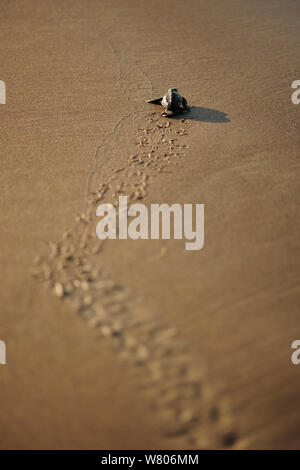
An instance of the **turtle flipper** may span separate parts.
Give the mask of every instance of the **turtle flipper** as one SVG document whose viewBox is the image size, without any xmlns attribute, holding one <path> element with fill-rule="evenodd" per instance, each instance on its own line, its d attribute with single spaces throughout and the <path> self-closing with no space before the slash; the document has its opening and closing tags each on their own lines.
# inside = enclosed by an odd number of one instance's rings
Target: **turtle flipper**
<svg viewBox="0 0 300 470">
<path fill-rule="evenodd" d="M 183 113 L 185 112 L 189 112 L 190 110 L 190 108 L 188 104 L 186 99 L 183 96 L 182 99 L 182 108 L 181 108 Z"/>
<path fill-rule="evenodd" d="M 160 97 L 160 98 L 150 100 L 146 100 L 147 103 L 160 105 L 163 98 L 164 97 Z"/>
<path fill-rule="evenodd" d="M 183 96 L 182 99 L 182 106 L 186 109 L 188 109 L 188 105 L 187 101 Z"/>
</svg>

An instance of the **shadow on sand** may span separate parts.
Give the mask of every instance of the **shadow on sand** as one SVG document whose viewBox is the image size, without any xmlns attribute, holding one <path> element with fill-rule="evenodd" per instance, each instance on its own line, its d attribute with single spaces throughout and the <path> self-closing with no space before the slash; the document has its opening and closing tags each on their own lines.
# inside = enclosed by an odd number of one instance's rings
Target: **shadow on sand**
<svg viewBox="0 0 300 470">
<path fill-rule="evenodd" d="M 189 111 L 185 113 L 178 115 L 171 115 L 167 117 L 169 118 L 179 120 L 181 119 L 212 123 L 225 123 L 230 122 L 230 119 L 228 118 L 226 113 L 213 109 L 196 106 L 190 106 Z"/>
</svg>

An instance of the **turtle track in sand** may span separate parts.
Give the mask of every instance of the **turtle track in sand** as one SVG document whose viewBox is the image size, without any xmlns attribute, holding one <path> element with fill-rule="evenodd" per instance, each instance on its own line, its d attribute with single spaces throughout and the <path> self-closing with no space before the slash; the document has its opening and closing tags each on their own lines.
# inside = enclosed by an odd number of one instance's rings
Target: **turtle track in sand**
<svg viewBox="0 0 300 470">
<path fill-rule="evenodd" d="M 50 243 L 49 252 L 37 259 L 34 275 L 37 279 L 47 282 L 51 291 L 71 308 L 90 328 L 99 328 L 104 337 L 109 338 L 116 352 L 136 373 L 141 387 L 148 396 L 149 406 L 155 410 L 162 434 L 172 439 L 183 438 L 188 447 L 200 449 L 238 447 L 240 443 L 233 425 L 230 410 L 225 400 L 210 383 L 202 366 L 195 361 L 179 331 L 164 321 L 162 314 L 147 310 L 138 295 L 113 280 L 109 274 L 101 269 L 101 255 L 106 243 L 96 238 L 96 207 L 101 202 L 112 202 L 118 211 L 118 195 L 127 195 L 130 202 L 144 199 L 152 181 L 158 173 L 169 173 L 184 157 L 188 145 L 187 134 L 190 122 L 182 120 L 164 120 L 158 113 L 132 112 L 120 120 L 104 138 L 97 148 L 94 156 L 93 167 L 88 177 L 86 188 L 86 199 L 82 213 L 78 215 L 72 229 L 65 231 L 60 242 Z M 132 137 L 132 129 L 137 129 L 137 138 Z"/>
</svg>

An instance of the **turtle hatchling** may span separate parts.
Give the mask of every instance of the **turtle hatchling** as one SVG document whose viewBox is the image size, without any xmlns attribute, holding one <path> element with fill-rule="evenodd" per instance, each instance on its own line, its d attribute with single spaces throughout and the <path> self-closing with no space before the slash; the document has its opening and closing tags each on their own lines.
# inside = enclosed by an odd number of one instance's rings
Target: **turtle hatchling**
<svg viewBox="0 0 300 470">
<path fill-rule="evenodd" d="M 167 92 L 163 97 L 152 100 L 147 100 L 146 103 L 157 104 L 162 105 L 165 109 L 164 114 L 169 114 L 170 112 L 174 114 L 180 114 L 188 110 L 189 110 L 188 104 L 186 99 L 177 92 L 179 91 L 175 88 L 169 88 Z"/>
</svg>

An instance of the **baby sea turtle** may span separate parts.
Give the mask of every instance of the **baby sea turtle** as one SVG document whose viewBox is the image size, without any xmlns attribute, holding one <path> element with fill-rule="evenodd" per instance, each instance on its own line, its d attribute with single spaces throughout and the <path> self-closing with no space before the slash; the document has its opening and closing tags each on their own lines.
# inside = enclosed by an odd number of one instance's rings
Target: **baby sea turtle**
<svg viewBox="0 0 300 470">
<path fill-rule="evenodd" d="M 163 97 L 152 100 L 147 100 L 147 103 L 156 104 L 162 105 L 165 109 L 165 113 L 170 112 L 174 114 L 179 114 L 184 112 L 188 110 L 187 100 L 179 94 L 176 88 L 169 88 L 167 92 Z"/>
</svg>

